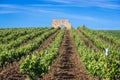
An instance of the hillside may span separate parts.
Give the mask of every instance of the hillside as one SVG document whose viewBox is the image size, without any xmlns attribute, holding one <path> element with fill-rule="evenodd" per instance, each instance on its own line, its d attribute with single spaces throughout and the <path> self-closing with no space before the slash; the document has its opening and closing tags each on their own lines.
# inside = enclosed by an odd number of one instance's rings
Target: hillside
<svg viewBox="0 0 120 80">
<path fill-rule="evenodd" d="M 105 80 L 119 80 L 120 78 L 120 38 L 119 34 L 120 32 L 119 30 L 115 31 L 106 30 L 92 30 L 85 27 L 79 27 L 76 29 L 73 28 L 68 30 L 69 29 L 63 28 L 64 29 L 56 28 L 18 28 L 0 29 L 0 80 L 24 80 L 30 78 L 28 79 L 35 80 Z"/>
</svg>

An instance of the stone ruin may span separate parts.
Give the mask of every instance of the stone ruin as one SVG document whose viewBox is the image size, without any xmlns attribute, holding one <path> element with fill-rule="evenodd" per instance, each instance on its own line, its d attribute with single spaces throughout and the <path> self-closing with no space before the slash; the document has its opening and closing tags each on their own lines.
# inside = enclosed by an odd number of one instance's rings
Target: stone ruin
<svg viewBox="0 0 120 80">
<path fill-rule="evenodd" d="M 65 19 L 61 20 L 57 20 L 53 19 L 52 22 L 52 27 L 56 28 L 60 27 L 60 29 L 63 25 L 64 26 L 68 29 L 71 29 L 71 22 L 70 24 L 69 20 Z"/>
</svg>

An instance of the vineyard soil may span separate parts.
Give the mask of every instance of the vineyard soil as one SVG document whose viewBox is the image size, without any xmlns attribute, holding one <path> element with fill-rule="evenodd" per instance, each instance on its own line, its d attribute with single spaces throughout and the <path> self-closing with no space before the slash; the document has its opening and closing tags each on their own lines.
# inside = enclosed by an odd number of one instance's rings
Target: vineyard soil
<svg viewBox="0 0 120 80">
<path fill-rule="evenodd" d="M 44 76 L 45 77 L 38 79 L 41 80 L 98 80 L 94 78 L 93 78 L 85 68 L 75 49 L 76 49 L 74 43 L 75 45 L 74 40 L 72 36 L 71 31 L 67 30 L 65 33 L 64 38 L 61 45 L 59 52 L 60 54 L 57 58 L 54 63 L 51 67 L 50 72 Z"/>
<path fill-rule="evenodd" d="M 111 32 L 92 30 L 88 28 L 83 26 L 84 27 L 78 27 L 77 29 L 71 28 L 72 29 L 62 28 L 64 29 L 56 28 L 30 28 L 25 30 L 20 28 L 21 29 L 12 29 L 0 30 L 0 80 L 27 80 L 28 78 L 32 80 L 120 80 L 120 41 L 119 37 L 118 32 L 115 31 L 117 36 L 115 38 L 114 32 Z M 105 54 L 106 50 L 106 48 L 110 50 L 108 52 L 109 54 L 107 55 Z"/>
<path fill-rule="evenodd" d="M 99 50 L 91 40 L 89 40 L 89 38 L 85 36 L 78 30 L 76 30 L 79 35 L 84 41 L 86 45 L 87 46 L 91 48 L 91 49 L 95 49 L 96 51 L 100 51 Z"/>
<path fill-rule="evenodd" d="M 3 69 L 0 73 L 0 80 L 26 80 L 24 79 L 28 76 L 25 74 L 20 73 L 20 62 L 16 61 L 12 62 L 14 63 L 10 63 L 10 65 L 8 65 L 5 67 Z M 49 46 L 50 43 L 54 40 L 56 36 L 60 31 L 59 29 L 57 32 L 52 35 L 46 40 L 41 44 L 39 48 L 33 51 L 33 52 L 38 51 L 40 51 L 44 49 Z M 25 57 L 21 58 L 24 59 L 24 58 Z M 31 53 L 32 53 L 32 52 L 31 51 Z"/>
</svg>

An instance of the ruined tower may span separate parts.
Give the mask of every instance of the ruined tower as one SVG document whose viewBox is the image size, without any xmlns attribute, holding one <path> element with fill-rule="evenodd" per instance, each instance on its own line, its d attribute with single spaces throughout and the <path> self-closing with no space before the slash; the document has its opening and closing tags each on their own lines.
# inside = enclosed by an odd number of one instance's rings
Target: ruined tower
<svg viewBox="0 0 120 80">
<path fill-rule="evenodd" d="M 71 29 L 71 22 L 70 24 L 69 20 L 65 19 L 60 20 L 62 19 L 58 20 L 53 19 L 52 22 L 52 27 L 57 28 L 62 26 L 63 24 L 67 29 Z"/>
</svg>

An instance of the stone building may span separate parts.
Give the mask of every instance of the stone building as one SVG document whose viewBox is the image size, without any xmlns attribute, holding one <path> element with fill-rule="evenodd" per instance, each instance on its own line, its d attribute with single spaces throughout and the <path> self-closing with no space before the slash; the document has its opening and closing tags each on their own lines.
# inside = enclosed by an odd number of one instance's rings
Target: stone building
<svg viewBox="0 0 120 80">
<path fill-rule="evenodd" d="M 68 29 L 71 29 L 71 22 L 70 24 L 69 20 L 65 19 L 61 20 L 62 19 L 58 20 L 53 19 L 52 22 L 52 27 L 56 28 L 64 26 Z"/>
</svg>

